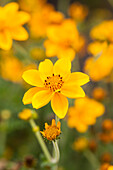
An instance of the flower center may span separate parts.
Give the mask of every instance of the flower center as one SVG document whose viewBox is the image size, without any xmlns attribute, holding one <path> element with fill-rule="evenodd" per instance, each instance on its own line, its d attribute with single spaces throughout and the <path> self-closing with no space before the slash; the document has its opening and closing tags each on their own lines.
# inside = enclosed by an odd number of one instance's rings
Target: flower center
<svg viewBox="0 0 113 170">
<path fill-rule="evenodd" d="M 45 135 L 46 138 L 51 141 L 51 140 L 55 140 L 57 136 L 59 136 L 61 132 L 60 131 L 58 127 L 56 126 L 50 126 L 44 131 Z"/>
<path fill-rule="evenodd" d="M 64 82 L 63 81 L 61 76 L 59 75 L 54 75 L 53 73 L 52 77 L 47 77 L 47 79 L 46 79 L 44 84 L 46 88 L 47 88 L 54 92 L 60 92 L 62 86 Z"/>
</svg>

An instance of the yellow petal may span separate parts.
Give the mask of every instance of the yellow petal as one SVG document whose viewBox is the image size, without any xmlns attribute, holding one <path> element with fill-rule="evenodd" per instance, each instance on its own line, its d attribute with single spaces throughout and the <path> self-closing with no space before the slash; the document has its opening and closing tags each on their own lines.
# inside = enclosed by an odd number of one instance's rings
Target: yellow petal
<svg viewBox="0 0 113 170">
<path fill-rule="evenodd" d="M 10 2 L 12 3 L 9 3 L 3 7 L 5 11 L 9 12 L 16 11 L 20 8 L 19 7 L 18 3 L 14 2 Z"/>
<path fill-rule="evenodd" d="M 29 36 L 27 31 L 25 30 L 26 29 L 21 26 L 13 28 L 9 31 L 11 31 L 12 38 L 15 40 L 22 41 L 27 40 Z"/>
<path fill-rule="evenodd" d="M 75 54 L 76 54 L 75 50 L 72 48 L 61 48 L 63 47 L 59 48 L 58 47 L 56 48 L 60 50 L 57 50 L 57 54 L 58 58 L 67 58 L 67 56 L 70 60 L 71 61 L 75 58 Z"/>
<path fill-rule="evenodd" d="M 83 123 L 79 124 L 78 122 L 78 126 L 77 124 L 76 129 L 81 133 L 85 133 L 87 131 L 88 127 L 86 124 L 81 124 Z"/>
<path fill-rule="evenodd" d="M 46 49 L 46 56 L 49 57 L 53 57 L 57 55 L 58 47 L 55 43 L 49 40 L 47 40 L 44 42 L 44 46 Z"/>
<path fill-rule="evenodd" d="M 64 58 L 57 60 L 55 64 L 53 70 L 55 71 L 53 71 L 55 75 L 59 75 L 60 74 L 63 78 L 63 80 L 68 78 L 66 77 L 69 77 L 71 68 L 71 62 L 69 58 Z"/>
<path fill-rule="evenodd" d="M 37 93 L 33 96 L 32 102 L 33 108 L 36 108 L 37 109 L 42 107 L 47 104 L 48 104 L 51 99 L 53 95 L 53 93 L 48 90 L 44 90 L 42 91 L 41 91 Z"/>
<path fill-rule="evenodd" d="M 71 86 L 68 84 L 64 83 L 62 87 L 61 92 L 63 95 L 70 98 L 74 98 L 85 97 L 85 93 L 81 87 L 77 86 L 72 84 Z"/>
<path fill-rule="evenodd" d="M 42 80 L 46 80 L 48 78 L 46 77 L 52 76 L 53 72 L 53 63 L 50 61 L 52 60 L 46 59 L 44 61 L 39 64 L 39 69 L 40 75 L 42 79 Z"/>
<path fill-rule="evenodd" d="M 17 14 L 18 21 L 16 21 L 17 24 L 22 25 L 26 23 L 30 20 L 30 15 L 28 13 L 21 11 L 20 10 Z"/>
<path fill-rule="evenodd" d="M 23 101 L 24 105 L 32 103 L 32 99 L 35 94 L 39 91 L 43 89 L 39 87 L 34 87 L 32 88 L 31 88 L 25 93 L 22 101 Z"/>
<path fill-rule="evenodd" d="M 7 30 L 3 30 L 5 31 L 0 32 L 0 48 L 5 49 L 3 50 L 7 50 L 11 49 L 12 45 L 12 40 L 10 32 Z"/>
<path fill-rule="evenodd" d="M 56 115 L 61 119 L 64 118 L 67 112 L 68 108 L 68 101 L 66 97 L 59 93 L 55 93 L 51 101 L 51 106 Z"/>
<path fill-rule="evenodd" d="M 88 81 L 89 83 L 89 76 L 88 75 L 81 72 L 74 72 L 73 74 L 72 72 L 67 82 L 65 83 L 71 86 L 72 85 L 77 85 L 81 86 L 87 83 Z"/>
<path fill-rule="evenodd" d="M 34 86 L 43 87 L 43 83 L 40 77 L 39 71 L 34 69 L 30 69 L 32 70 L 28 70 L 23 73 L 22 78 L 29 84 Z"/>
</svg>

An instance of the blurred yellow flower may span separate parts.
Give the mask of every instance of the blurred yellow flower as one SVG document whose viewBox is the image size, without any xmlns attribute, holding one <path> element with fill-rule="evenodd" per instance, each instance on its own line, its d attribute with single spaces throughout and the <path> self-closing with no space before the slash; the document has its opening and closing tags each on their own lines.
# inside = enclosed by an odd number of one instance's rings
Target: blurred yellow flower
<svg viewBox="0 0 113 170">
<path fill-rule="evenodd" d="M 90 43 L 88 47 L 88 52 L 89 52 L 93 55 L 100 55 L 105 51 L 107 50 L 108 46 L 108 45 L 106 41 L 103 42 L 95 41 L 91 43 Z"/>
<path fill-rule="evenodd" d="M 67 57 L 67 56 L 72 60 L 74 59 L 76 52 L 77 52 L 81 49 L 84 44 L 84 40 L 83 37 L 80 36 L 75 23 L 72 19 L 65 19 L 61 24 L 57 25 L 52 25 L 48 26 L 47 31 L 47 35 L 48 39 L 46 41 L 45 39 L 44 45 L 46 49 L 46 53 L 47 57 L 52 57 L 57 56 L 58 58 Z"/>
<path fill-rule="evenodd" d="M 88 14 L 88 10 L 87 6 L 83 5 L 78 2 L 74 2 L 76 3 L 72 3 L 69 8 L 68 12 L 70 17 L 71 17 L 77 21 L 83 21 L 86 17 Z"/>
<path fill-rule="evenodd" d="M 12 45 L 12 40 L 15 39 L 13 40 L 23 41 L 28 39 L 28 34 L 24 27 L 22 27 L 22 25 L 29 21 L 30 17 L 30 15 L 25 12 L 21 11 L 18 11 L 19 6 L 18 5 L 17 3 L 13 2 L 11 3 L 9 3 L 3 7 L 0 7 L 0 48 L 4 49 L 2 50 L 7 50 L 11 49 Z"/>
<path fill-rule="evenodd" d="M 45 37 L 47 34 L 47 28 L 49 25 L 60 24 L 63 20 L 64 17 L 62 13 L 60 12 L 55 11 L 53 6 L 51 4 L 45 3 L 41 8 L 36 10 L 32 12 L 31 17 L 30 24 L 29 22 L 30 28 L 30 32 L 32 37 L 34 38 Z"/>
<path fill-rule="evenodd" d="M 97 100 L 101 100 L 105 99 L 105 98 L 107 94 L 106 90 L 100 87 L 95 87 L 92 92 L 92 94 L 93 98 Z"/>
<path fill-rule="evenodd" d="M 36 60 L 41 60 L 46 58 L 44 49 L 37 47 L 33 47 L 35 48 L 32 48 L 30 52 L 31 58 L 35 59 Z"/>
<path fill-rule="evenodd" d="M 113 166 L 109 166 L 108 169 L 109 170 L 113 170 Z"/>
<path fill-rule="evenodd" d="M 29 120 L 32 116 L 32 110 L 28 109 L 24 109 L 23 111 L 19 113 L 18 117 L 23 120 Z"/>
<path fill-rule="evenodd" d="M 76 98 L 75 105 L 75 106 L 69 108 L 68 115 L 68 126 L 71 128 L 76 128 L 79 132 L 83 133 L 81 132 L 86 132 L 88 128 L 89 125 L 92 125 L 96 123 L 96 118 L 102 115 L 103 114 L 104 114 L 105 109 L 103 105 L 102 104 L 98 102 L 93 99 L 87 98 L 89 97 L 83 97 L 85 98 L 77 99 Z"/>
<path fill-rule="evenodd" d="M 19 0 L 19 4 L 21 9 L 30 13 L 34 11 L 38 10 L 43 7 L 43 6 L 46 2 L 48 0 Z"/>
<path fill-rule="evenodd" d="M 77 151 L 82 151 L 86 149 L 88 145 L 88 139 L 84 137 L 81 137 L 76 140 L 75 141 L 73 144 L 73 149 Z"/>
<path fill-rule="evenodd" d="M 113 121 L 110 119 L 105 119 L 102 123 L 102 129 L 106 131 L 109 131 L 113 129 Z"/>
<path fill-rule="evenodd" d="M 85 94 L 83 90 L 80 86 L 81 86 L 89 82 L 89 76 L 83 73 L 79 72 L 77 72 L 71 73 L 71 63 L 69 59 L 67 58 L 63 58 L 56 61 L 56 62 L 53 67 L 53 63 L 48 59 L 40 63 L 39 68 L 39 70 L 32 69 L 24 72 L 22 78 L 28 83 L 37 87 L 34 87 L 28 90 L 25 94 L 23 98 L 23 102 L 24 104 L 28 104 L 32 103 L 33 107 L 37 109 L 42 107 L 47 104 L 51 99 L 51 104 L 52 108 L 56 115 L 60 118 L 64 118 L 67 112 L 68 108 L 68 101 L 66 97 L 73 98 L 83 97 L 86 95 Z"/>
<path fill-rule="evenodd" d="M 41 133 L 44 137 L 45 138 L 50 141 L 57 139 L 60 134 L 61 134 L 61 130 L 60 129 L 61 125 L 60 121 L 58 121 L 57 126 L 54 119 L 52 119 L 52 124 L 50 125 L 49 126 L 46 122 L 45 125 L 45 130 L 39 132 L 41 132 Z"/>
<path fill-rule="evenodd" d="M 12 55 L 8 56 L 10 57 L 7 56 L 1 59 L 0 68 L 1 69 L 0 76 L 4 79 L 11 81 L 15 83 L 21 83 L 22 81 L 22 80 L 21 76 L 23 71 L 23 66 L 24 68 L 23 64 L 19 59 Z"/>
<path fill-rule="evenodd" d="M 113 26 L 113 20 L 109 20 L 111 21 L 104 21 L 98 25 L 92 28 L 91 33 L 90 31 L 90 35 L 93 39 L 102 40 L 106 40 L 112 42 L 113 42 L 113 28 L 112 30 Z"/>
<path fill-rule="evenodd" d="M 13 55 L 12 51 L 1 51 L 0 55 L 1 54 L 0 70 L 0 75 L 3 79 L 8 80 L 15 83 L 22 83 L 22 75 L 23 71 L 25 71 L 29 69 L 35 69 L 37 68 L 35 64 L 32 64 L 26 65 L 23 63 L 17 58 Z"/>
<path fill-rule="evenodd" d="M 89 74 L 92 80 L 97 81 L 98 81 L 104 78 L 110 74 L 113 68 L 113 44 L 110 44 L 105 51 L 102 52 L 102 54 L 92 57 L 88 58 L 85 63 L 84 67 L 84 71 Z"/>
</svg>

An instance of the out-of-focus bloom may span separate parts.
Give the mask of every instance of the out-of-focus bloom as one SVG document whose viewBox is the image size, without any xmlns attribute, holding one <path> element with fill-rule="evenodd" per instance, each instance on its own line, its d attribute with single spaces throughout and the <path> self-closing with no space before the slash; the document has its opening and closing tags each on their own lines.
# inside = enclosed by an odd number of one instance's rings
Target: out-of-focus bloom
<svg viewBox="0 0 113 170">
<path fill-rule="evenodd" d="M 109 170 L 113 170 L 113 166 L 109 166 L 108 169 Z"/>
<path fill-rule="evenodd" d="M 96 118 L 102 115 L 103 115 L 103 114 L 105 110 L 104 106 L 100 103 L 96 101 L 93 99 L 91 99 L 87 97 L 79 99 L 76 99 L 75 104 L 75 106 L 69 108 L 68 117 L 68 126 L 71 128 L 76 128 L 79 132 L 83 133 L 81 132 L 86 132 L 87 128 L 88 130 L 88 125 L 92 125 L 95 124 L 96 120 Z"/>
<path fill-rule="evenodd" d="M 13 40 L 23 41 L 28 39 L 28 34 L 24 27 L 22 27 L 22 25 L 29 21 L 30 17 L 31 16 L 27 13 L 22 11 L 18 11 L 19 6 L 18 5 L 17 3 L 13 2 L 11 3 L 9 3 L 3 7 L 0 7 L 0 48 L 5 49 L 3 50 L 7 50 L 11 49 L 12 45 L 12 40 L 15 39 Z"/>
<path fill-rule="evenodd" d="M 8 55 L 5 59 L 5 57 L 1 59 L 0 67 L 1 69 L 1 73 L 0 73 L 2 78 L 8 80 L 9 80 L 15 83 L 20 83 L 22 80 L 21 76 L 23 71 L 23 64 L 19 59 L 14 56 L 10 55 L 8 58 Z"/>
<path fill-rule="evenodd" d="M 30 53 L 32 58 L 37 60 L 41 60 L 46 58 L 45 54 L 44 49 L 39 48 L 35 47 L 31 49 Z"/>
<path fill-rule="evenodd" d="M 105 51 L 107 50 L 108 46 L 108 45 L 106 41 L 103 42 L 95 41 L 91 43 L 90 43 L 88 47 L 88 52 L 89 52 L 93 55 L 100 55 Z"/>
<path fill-rule="evenodd" d="M 90 35 L 93 39 L 102 40 L 107 40 L 111 42 L 113 42 L 113 31 L 112 26 L 113 28 L 113 20 L 109 20 L 111 21 L 104 21 L 98 25 L 93 28 L 90 33 Z"/>
<path fill-rule="evenodd" d="M 36 165 L 37 161 L 31 154 L 30 156 L 26 156 L 24 159 L 24 163 L 25 167 L 30 168 L 32 168 Z"/>
<path fill-rule="evenodd" d="M 101 165 L 100 170 L 108 170 L 109 166 L 110 167 L 108 163 L 105 163 Z"/>
<path fill-rule="evenodd" d="M 97 147 L 97 142 L 96 141 L 92 139 L 93 140 L 89 140 L 88 143 L 88 145 L 89 149 L 93 152 L 95 152 L 98 146 Z"/>
<path fill-rule="evenodd" d="M 19 0 L 20 7 L 21 9 L 30 13 L 37 10 L 40 10 L 40 7 L 41 9 L 46 2 L 46 0 Z"/>
<path fill-rule="evenodd" d="M 47 34 L 47 27 L 50 25 L 55 25 L 59 24 L 63 21 L 64 17 L 64 15 L 60 12 L 55 11 L 53 6 L 52 5 L 47 3 L 48 4 L 44 4 L 41 8 L 36 10 L 33 13 L 32 11 L 31 17 L 30 24 L 29 22 L 31 35 L 34 38 L 45 37 Z"/>
<path fill-rule="evenodd" d="M 37 68 L 35 64 L 32 64 L 26 65 L 23 63 L 17 58 L 13 55 L 12 51 L 2 51 L 1 54 L 0 70 L 0 75 L 3 79 L 8 80 L 15 83 L 22 83 L 22 75 L 23 71 L 25 71 L 29 69 L 35 69 Z"/>
<path fill-rule="evenodd" d="M 0 114 L 1 119 L 6 120 L 10 118 L 11 117 L 11 113 L 10 110 L 5 109 L 1 111 Z"/>
<path fill-rule="evenodd" d="M 86 60 L 84 68 L 85 72 L 87 72 L 90 76 L 92 80 L 97 81 L 98 81 L 104 78 L 110 74 L 112 70 L 113 66 L 113 44 L 110 44 L 104 52 L 103 50 L 103 53 L 98 56 L 91 57 Z"/>
<path fill-rule="evenodd" d="M 83 37 L 80 36 L 75 23 L 72 19 L 65 19 L 61 24 L 57 25 L 48 26 L 47 31 L 47 35 L 48 39 L 44 42 L 44 45 L 46 49 L 46 53 L 47 57 L 52 57 L 57 56 L 58 58 L 67 57 L 67 56 L 72 60 L 74 59 L 76 52 L 77 52 L 81 49 L 84 44 L 84 40 Z"/>
<path fill-rule="evenodd" d="M 73 149 L 77 151 L 82 151 L 86 149 L 88 145 L 88 139 L 84 137 L 81 137 L 76 140 L 75 141 L 73 144 Z"/>
<path fill-rule="evenodd" d="M 102 129 L 106 131 L 109 131 L 113 129 L 113 123 L 111 119 L 105 119 L 102 123 Z"/>
<path fill-rule="evenodd" d="M 71 73 L 71 63 L 69 59 L 62 58 L 57 61 L 53 67 L 53 63 L 48 59 L 40 63 L 39 68 L 39 70 L 32 69 L 24 72 L 22 78 L 29 84 L 36 86 L 28 90 L 25 94 L 23 98 L 23 102 L 24 104 L 28 104 L 32 103 L 33 107 L 37 109 L 42 107 L 47 104 L 51 99 L 51 104 L 52 108 L 56 115 L 60 118 L 64 118 L 67 112 L 68 108 L 68 101 L 66 97 L 73 98 L 84 97 L 85 95 L 84 91 L 83 90 L 80 86 L 84 85 L 85 84 L 89 81 L 89 76 L 83 73 L 79 72 Z"/>
<path fill-rule="evenodd" d="M 104 143 L 109 143 L 111 141 L 110 136 L 110 134 L 109 133 L 101 132 L 103 133 L 99 133 L 98 136 L 100 140 Z"/>
<path fill-rule="evenodd" d="M 92 95 L 94 99 L 98 100 L 102 100 L 106 97 L 107 93 L 106 90 L 102 89 L 104 88 L 99 87 L 95 87 L 92 92 Z"/>
<path fill-rule="evenodd" d="M 29 120 L 32 116 L 32 110 L 28 109 L 24 109 L 23 111 L 19 113 L 18 117 L 23 120 Z"/>
<path fill-rule="evenodd" d="M 112 159 L 112 155 L 108 152 L 104 153 L 101 155 L 101 161 L 103 162 L 110 163 Z"/>
<path fill-rule="evenodd" d="M 69 8 L 68 12 L 70 17 L 71 17 L 77 21 L 83 21 L 86 17 L 88 14 L 88 10 L 87 6 L 83 5 L 78 2 L 74 2 L 76 3 L 72 3 Z"/>
<path fill-rule="evenodd" d="M 50 141 L 57 139 L 58 137 L 61 133 L 61 128 L 60 130 L 61 125 L 60 120 L 57 124 L 57 126 L 54 119 L 52 119 L 52 124 L 50 125 L 49 126 L 46 122 L 45 125 L 45 130 L 39 132 L 41 132 L 41 133 L 44 137 L 45 138 Z"/>
</svg>

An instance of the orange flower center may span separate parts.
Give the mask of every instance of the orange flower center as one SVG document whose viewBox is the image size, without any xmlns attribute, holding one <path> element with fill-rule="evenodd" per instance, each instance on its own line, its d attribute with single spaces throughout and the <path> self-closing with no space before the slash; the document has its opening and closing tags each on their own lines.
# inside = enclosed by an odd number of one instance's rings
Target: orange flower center
<svg viewBox="0 0 113 170">
<path fill-rule="evenodd" d="M 64 82 L 62 81 L 62 77 L 59 75 L 54 75 L 53 73 L 52 77 L 47 77 L 47 79 L 46 79 L 44 84 L 46 88 L 47 88 L 54 92 L 60 92 L 62 86 Z"/>
<path fill-rule="evenodd" d="M 57 136 L 59 136 L 61 132 L 59 128 L 56 126 L 50 126 L 45 130 L 44 131 L 44 137 L 51 141 L 51 140 L 55 140 Z"/>
</svg>

